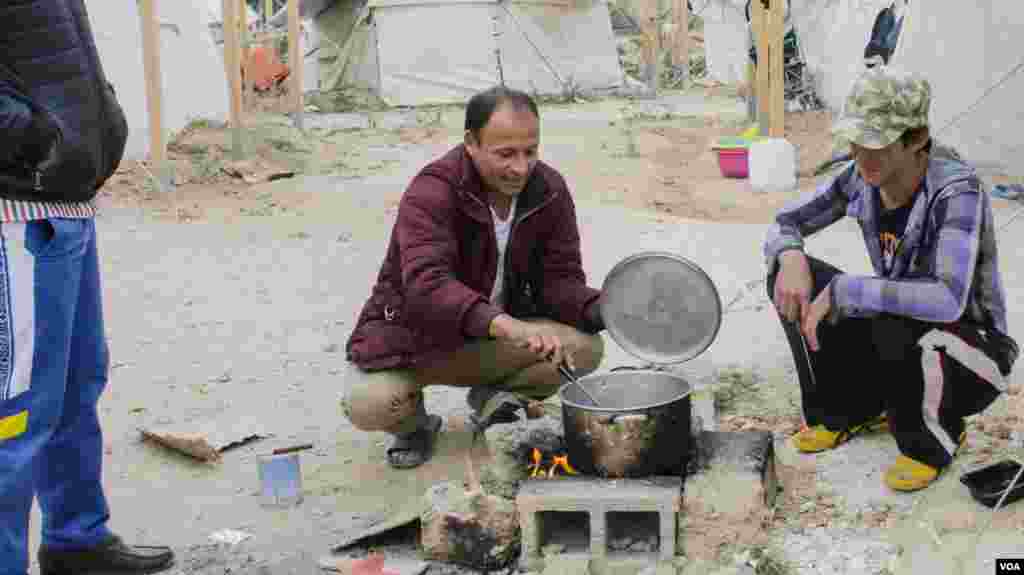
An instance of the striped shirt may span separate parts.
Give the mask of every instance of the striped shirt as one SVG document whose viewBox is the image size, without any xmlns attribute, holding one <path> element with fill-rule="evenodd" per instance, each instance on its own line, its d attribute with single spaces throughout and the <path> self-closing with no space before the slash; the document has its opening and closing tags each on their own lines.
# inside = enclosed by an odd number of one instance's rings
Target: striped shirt
<svg viewBox="0 0 1024 575">
<path fill-rule="evenodd" d="M 97 211 L 95 203 L 91 201 L 87 202 L 67 203 L 22 201 L 0 198 L 0 223 L 11 223 L 53 218 L 91 218 L 95 216 Z"/>
<path fill-rule="evenodd" d="M 936 147 L 931 155 L 922 192 L 913 203 L 904 237 L 887 274 L 885 269 L 879 238 L 880 190 L 866 184 L 852 164 L 832 179 L 780 211 L 766 238 L 763 251 L 769 271 L 773 271 L 779 254 L 788 249 L 804 249 L 804 239 L 846 216 L 856 219 L 860 226 L 875 274 L 868 276 L 840 274 L 831 281 L 833 304 L 829 319 L 834 322 L 846 317 L 869 317 L 884 313 L 937 323 L 951 323 L 963 318 L 985 329 L 993 328 L 1008 336 L 1004 290 L 999 270 L 995 230 L 990 201 L 978 176 L 953 150 Z"/>
</svg>

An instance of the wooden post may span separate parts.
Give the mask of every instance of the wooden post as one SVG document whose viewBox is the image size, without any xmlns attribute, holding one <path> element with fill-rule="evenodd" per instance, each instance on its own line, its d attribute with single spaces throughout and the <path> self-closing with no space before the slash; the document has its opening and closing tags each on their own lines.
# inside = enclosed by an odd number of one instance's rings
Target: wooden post
<svg viewBox="0 0 1024 575">
<path fill-rule="evenodd" d="M 689 25 L 689 8 L 687 0 L 674 0 L 673 11 L 673 47 L 672 54 L 674 66 L 682 69 L 686 78 L 689 78 L 689 54 L 690 48 Z"/>
<path fill-rule="evenodd" d="M 641 56 L 644 78 L 648 87 L 648 96 L 654 97 L 657 91 L 658 79 L 658 49 L 660 33 L 657 19 L 658 11 L 658 0 L 637 0 L 637 15 L 641 32 Z"/>
<path fill-rule="evenodd" d="M 156 11 L 155 0 L 142 0 L 140 7 L 141 28 L 143 40 L 144 66 L 147 106 L 149 120 L 150 158 L 157 186 L 161 192 L 169 189 L 172 183 L 166 152 L 166 144 L 164 136 L 162 93 L 162 75 L 160 63 L 160 34 Z"/>
<path fill-rule="evenodd" d="M 752 5 L 752 30 L 756 39 L 757 57 L 755 92 L 757 96 L 757 113 L 761 134 L 775 138 L 784 138 L 785 107 L 784 92 L 784 27 L 785 7 L 784 0 L 753 0 Z"/>
<path fill-rule="evenodd" d="M 238 17 L 237 10 L 238 4 L 237 0 L 222 0 L 224 44 L 224 57 L 230 97 L 230 122 L 232 126 L 232 135 L 233 159 L 237 161 L 244 158 L 242 131 L 241 65 L 240 56 Z"/>
<path fill-rule="evenodd" d="M 303 93 L 302 71 L 303 57 L 300 51 L 300 23 L 299 0 L 288 0 L 288 42 L 289 56 L 288 61 L 290 80 L 290 85 L 295 126 L 301 129 L 303 112 Z"/>
<path fill-rule="evenodd" d="M 268 24 L 270 20 L 273 15 L 274 9 L 274 0 L 265 0 L 264 5 L 264 23 Z"/>
<path fill-rule="evenodd" d="M 770 85 L 768 135 L 773 138 L 784 138 L 785 109 L 784 88 L 784 68 L 785 0 L 771 0 L 770 13 L 770 25 L 768 26 L 770 47 L 768 52 Z"/>
<path fill-rule="evenodd" d="M 238 4 L 237 8 L 239 16 L 239 28 L 241 51 L 242 89 L 242 110 L 243 116 L 250 107 L 251 101 L 255 94 L 254 85 L 254 76 L 249 68 L 251 53 L 251 37 L 249 33 L 248 11 L 248 7 L 245 0 L 237 0 Z"/>
<path fill-rule="evenodd" d="M 768 117 L 770 109 L 770 73 L 769 56 L 770 46 L 768 28 L 768 14 L 763 5 L 762 0 L 753 0 L 751 4 L 752 12 L 751 18 L 752 28 L 756 44 L 757 56 L 755 88 L 755 92 L 757 99 L 757 114 L 761 135 L 767 135 L 769 126 Z"/>
</svg>

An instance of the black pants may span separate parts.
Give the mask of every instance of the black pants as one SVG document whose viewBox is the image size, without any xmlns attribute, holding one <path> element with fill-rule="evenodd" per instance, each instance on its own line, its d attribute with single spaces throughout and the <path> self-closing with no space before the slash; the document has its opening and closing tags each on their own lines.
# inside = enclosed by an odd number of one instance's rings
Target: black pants
<svg viewBox="0 0 1024 575">
<path fill-rule="evenodd" d="M 798 324 L 780 318 L 792 351 L 799 379 L 804 418 L 808 426 L 821 424 L 831 431 L 839 431 L 865 422 L 885 412 L 901 453 L 919 461 L 940 468 L 949 465 L 965 426 L 964 418 L 982 411 L 992 403 L 1005 388 L 1005 373 L 1000 372 L 984 331 L 961 323 L 935 324 L 893 315 L 882 315 L 872 318 L 849 318 L 832 325 L 823 320 L 818 326 L 819 351 L 813 352 L 806 345 Z M 812 300 L 840 270 L 815 258 L 808 257 L 813 280 Z M 774 297 L 775 274 L 768 277 L 768 295 Z"/>
</svg>

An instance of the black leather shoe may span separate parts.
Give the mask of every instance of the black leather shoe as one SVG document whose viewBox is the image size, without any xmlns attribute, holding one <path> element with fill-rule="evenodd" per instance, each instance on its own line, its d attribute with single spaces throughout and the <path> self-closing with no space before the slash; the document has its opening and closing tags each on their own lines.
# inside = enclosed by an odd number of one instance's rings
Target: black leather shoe
<svg viewBox="0 0 1024 575">
<path fill-rule="evenodd" d="M 51 550 L 41 547 L 38 554 L 41 575 L 79 575 L 150 574 L 166 570 L 174 564 L 174 556 L 172 550 L 167 547 L 128 546 L 119 537 L 114 536 L 96 547 L 83 550 L 65 551 Z"/>
</svg>

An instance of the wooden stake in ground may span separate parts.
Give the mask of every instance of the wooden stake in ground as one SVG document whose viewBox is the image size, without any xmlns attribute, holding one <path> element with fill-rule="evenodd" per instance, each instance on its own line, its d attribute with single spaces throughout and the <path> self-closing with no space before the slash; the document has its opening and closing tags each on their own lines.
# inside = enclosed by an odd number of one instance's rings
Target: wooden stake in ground
<svg viewBox="0 0 1024 575">
<path fill-rule="evenodd" d="M 255 94 L 254 87 L 254 80 L 252 72 L 249 68 L 251 53 L 251 37 L 249 31 L 248 13 L 246 0 L 237 0 L 237 12 L 240 16 L 239 21 L 240 44 L 242 77 L 242 111 L 243 115 L 251 108 L 250 104 Z"/>
<path fill-rule="evenodd" d="M 167 158 L 163 124 L 162 87 L 162 76 L 160 62 L 160 49 L 159 24 L 157 20 L 155 0 L 142 0 L 140 7 L 141 30 L 143 38 L 144 68 L 146 84 L 146 95 L 149 120 L 150 150 L 150 158 L 156 183 L 160 191 L 167 191 L 172 183 Z"/>
<path fill-rule="evenodd" d="M 232 147 L 233 159 L 237 161 L 244 159 L 242 124 L 241 68 L 237 0 L 222 0 L 222 23 L 224 42 L 224 56 L 230 99 L 230 121 L 232 128 Z"/>
<path fill-rule="evenodd" d="M 785 109 L 784 96 L 784 28 L 785 6 L 783 0 L 755 0 L 751 3 L 752 25 L 757 51 L 756 81 L 757 109 L 761 134 L 776 138 L 784 138 L 784 113 Z"/>
<path fill-rule="evenodd" d="M 288 0 L 288 38 L 289 54 L 288 61 L 291 93 L 295 124 L 300 130 L 302 125 L 303 103 L 302 63 L 303 59 L 300 49 L 300 25 L 299 0 Z"/>
<path fill-rule="evenodd" d="M 752 0 L 751 5 L 751 21 L 757 56 L 755 90 L 757 101 L 757 115 L 761 135 L 767 135 L 769 124 L 768 118 L 770 111 L 770 73 L 769 56 L 770 44 L 768 26 L 768 12 L 765 8 L 763 0 Z"/>
<path fill-rule="evenodd" d="M 682 70 L 685 78 L 689 79 L 689 54 L 690 48 L 689 25 L 689 8 L 687 0 L 674 0 L 672 13 L 673 15 L 673 39 L 672 58 L 673 66 Z"/>
<path fill-rule="evenodd" d="M 785 28 L 784 24 L 785 12 L 785 0 L 771 0 L 769 33 L 770 43 L 769 53 L 770 101 L 768 133 L 771 138 L 784 138 L 785 105 L 784 92 L 784 42 Z"/>
<path fill-rule="evenodd" d="M 656 95 L 658 82 L 658 70 L 657 62 L 658 58 L 659 30 L 657 16 L 658 0 L 638 0 L 636 6 L 638 19 L 641 32 L 641 57 L 643 78 L 648 88 L 648 96 L 652 97 Z"/>
</svg>

